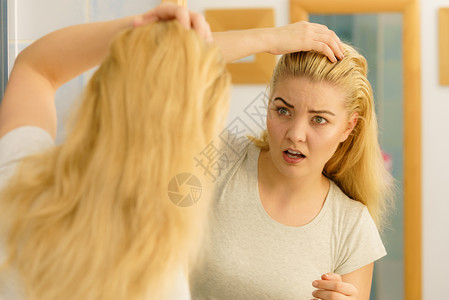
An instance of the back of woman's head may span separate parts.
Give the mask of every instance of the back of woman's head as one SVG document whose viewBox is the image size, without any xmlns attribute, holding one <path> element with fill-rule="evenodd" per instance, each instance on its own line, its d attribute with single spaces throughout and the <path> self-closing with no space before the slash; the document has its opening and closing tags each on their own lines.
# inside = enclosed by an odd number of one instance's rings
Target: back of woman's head
<svg viewBox="0 0 449 300">
<path fill-rule="evenodd" d="M 200 152 L 222 124 L 228 103 L 229 76 L 217 47 L 206 43 L 192 30 L 185 29 L 176 21 L 155 23 L 123 32 L 113 41 L 108 55 L 91 79 L 73 121 L 65 143 L 49 152 L 26 159 L 1 196 L 7 200 L 1 208 L 1 217 L 5 217 L 2 229 L 6 230 L 8 251 L 12 268 L 16 268 L 31 299 L 143 299 L 149 295 L 150 299 L 162 299 L 181 264 L 186 264 L 194 254 L 201 236 L 208 200 L 203 198 L 192 207 L 178 207 L 168 199 L 167 190 L 169 181 L 180 172 L 193 173 L 195 155 Z"/>
<path fill-rule="evenodd" d="M 159 165 L 163 171 L 178 167 L 174 162 L 179 159 L 192 161 L 193 155 L 198 153 L 200 147 L 210 140 L 224 119 L 223 109 L 227 107 L 228 76 L 225 70 L 224 62 L 221 58 L 216 47 L 207 44 L 192 30 L 186 30 L 177 21 L 155 23 L 157 24 L 128 31 L 117 38 L 111 47 L 111 52 L 92 79 L 86 92 L 86 100 L 81 108 L 78 118 L 88 117 L 77 123 L 87 124 L 88 128 L 74 129 L 76 135 L 78 130 L 84 136 L 95 135 L 95 143 L 104 143 L 105 155 L 116 155 L 123 159 L 131 154 L 142 156 L 138 157 L 139 165 L 143 163 L 142 158 L 150 153 L 157 153 L 156 157 L 150 159 L 148 163 Z M 96 117 L 88 116 L 95 112 Z"/>
<path fill-rule="evenodd" d="M 270 100 L 279 82 L 290 77 L 299 77 L 306 78 L 315 82 L 325 82 L 333 84 L 343 90 L 346 96 L 344 105 L 349 119 L 355 112 L 358 116 L 358 120 L 354 129 L 348 138 L 340 144 L 335 153 L 324 167 L 323 174 L 335 181 L 348 196 L 367 205 L 373 218 L 380 227 L 382 218 L 392 196 L 391 183 L 391 177 L 385 169 L 378 140 L 378 129 L 372 89 L 367 78 L 367 63 L 364 57 L 349 45 L 345 45 L 344 58 L 336 63 L 330 62 L 327 57 L 320 53 L 314 51 L 300 52 L 283 55 L 275 67 L 270 84 Z M 255 142 L 261 147 L 267 149 L 268 145 L 267 133 L 262 134 L 262 140 Z"/>
</svg>

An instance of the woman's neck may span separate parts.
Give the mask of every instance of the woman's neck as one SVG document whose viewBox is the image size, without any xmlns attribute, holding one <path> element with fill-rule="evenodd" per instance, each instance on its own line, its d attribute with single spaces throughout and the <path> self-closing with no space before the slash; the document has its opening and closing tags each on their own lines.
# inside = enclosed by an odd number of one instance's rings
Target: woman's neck
<svg viewBox="0 0 449 300">
<path fill-rule="evenodd" d="M 322 173 L 312 174 L 296 178 L 287 176 L 279 171 L 273 163 L 269 151 L 261 151 L 258 162 L 258 178 L 259 184 L 264 192 L 270 194 L 278 195 L 282 197 L 282 199 L 294 199 L 302 202 L 308 199 L 322 199 L 323 201 L 329 189 L 329 181 Z"/>
<path fill-rule="evenodd" d="M 320 173 L 315 175 L 309 174 L 303 178 L 295 178 L 289 177 L 279 171 L 273 163 L 268 151 L 261 151 L 258 162 L 258 172 L 259 194 L 261 203 L 264 209 L 271 218 L 281 224 L 292 227 L 298 227 L 303 226 L 311 222 L 319 213 L 324 205 L 327 194 L 329 190 L 329 180 Z"/>
</svg>

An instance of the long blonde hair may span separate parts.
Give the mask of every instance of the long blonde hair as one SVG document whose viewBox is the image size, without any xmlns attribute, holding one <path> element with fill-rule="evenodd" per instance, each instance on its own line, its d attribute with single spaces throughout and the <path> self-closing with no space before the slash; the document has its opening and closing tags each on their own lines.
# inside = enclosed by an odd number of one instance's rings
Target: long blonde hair
<svg viewBox="0 0 449 300">
<path fill-rule="evenodd" d="M 214 136 L 223 123 L 228 104 L 229 75 L 225 69 L 225 63 L 216 46 L 207 44 L 192 30 L 186 30 L 175 21 L 152 24 L 123 32 L 112 43 L 109 54 L 89 82 L 79 109 L 65 143 L 45 153 L 26 158 L 1 195 L 0 216 L 3 234 L 7 234 L 6 245 L 10 266 L 17 270 L 27 292 L 27 299 L 38 300 L 163 299 L 177 272 L 194 257 L 202 235 L 208 201 L 202 197 L 193 207 L 177 207 L 167 197 L 167 187 L 172 177 L 181 172 L 193 173 L 195 157 Z"/>
<path fill-rule="evenodd" d="M 345 45 L 344 59 L 336 63 L 332 63 L 322 54 L 314 51 L 294 53 L 283 55 L 275 67 L 270 84 L 270 101 L 278 83 L 288 77 L 304 77 L 316 82 L 330 82 L 344 89 L 346 96 L 345 107 L 349 118 L 354 112 L 358 113 L 358 122 L 347 140 L 340 144 L 334 154 L 324 167 L 323 174 L 330 178 L 351 198 L 365 204 L 377 225 L 381 228 L 384 220 L 385 213 L 388 209 L 393 198 L 393 178 L 384 166 L 382 155 L 378 140 L 378 128 L 372 89 L 367 77 L 367 63 L 364 57 L 349 45 Z M 253 139 L 256 145 L 263 149 L 268 150 L 268 133 L 265 129 L 260 139 Z"/>
</svg>

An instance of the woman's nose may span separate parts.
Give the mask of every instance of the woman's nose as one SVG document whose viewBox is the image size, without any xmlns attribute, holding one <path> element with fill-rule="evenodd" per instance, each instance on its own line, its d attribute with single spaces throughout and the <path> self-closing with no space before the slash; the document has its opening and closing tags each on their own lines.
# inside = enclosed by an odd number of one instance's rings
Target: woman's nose
<svg viewBox="0 0 449 300">
<path fill-rule="evenodd" d="M 300 119 L 292 120 L 291 125 L 288 130 L 286 136 L 289 139 L 293 142 L 304 142 L 306 141 L 307 133 L 307 122 L 302 118 Z"/>
</svg>

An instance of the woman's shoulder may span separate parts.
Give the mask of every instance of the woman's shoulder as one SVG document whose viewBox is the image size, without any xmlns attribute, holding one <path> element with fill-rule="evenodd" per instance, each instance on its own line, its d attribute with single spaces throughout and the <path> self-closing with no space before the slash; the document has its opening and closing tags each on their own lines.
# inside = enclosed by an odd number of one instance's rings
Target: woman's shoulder
<svg viewBox="0 0 449 300">
<path fill-rule="evenodd" d="M 42 128 L 31 126 L 23 126 L 12 130 L 0 138 L 0 167 L 12 160 L 16 160 L 46 149 L 54 145 L 53 139 L 49 133 Z"/>
<path fill-rule="evenodd" d="M 344 193 L 341 189 L 334 181 L 330 180 L 331 184 L 332 208 L 333 213 L 341 218 L 346 220 L 351 219 L 355 220 L 360 218 L 368 212 L 366 205 L 359 201 L 353 199 Z"/>
<path fill-rule="evenodd" d="M 247 159 L 252 161 L 257 158 L 258 152 L 258 148 L 250 141 L 245 137 L 235 138 L 239 140 L 239 142 L 228 143 L 223 143 L 220 145 L 219 162 L 218 166 L 219 174 L 218 178 L 221 180 L 231 177 L 235 172 L 241 168 L 243 162 Z"/>
<path fill-rule="evenodd" d="M 30 126 L 23 126 L 12 130 L 4 135 L 0 140 L 0 186 L 11 175 L 14 170 L 16 165 L 24 158 L 26 157 L 48 149 L 54 145 L 53 137 L 46 131 L 38 127 Z"/>
<path fill-rule="evenodd" d="M 39 127 L 33 126 L 21 126 L 10 131 L 0 138 L 0 152 L 1 154 L 0 159 L 2 158 L 11 151 L 20 150 L 21 152 L 25 151 L 30 152 L 38 148 L 47 147 L 55 144 L 54 143 L 53 139 L 49 133 L 45 130 Z"/>
</svg>

